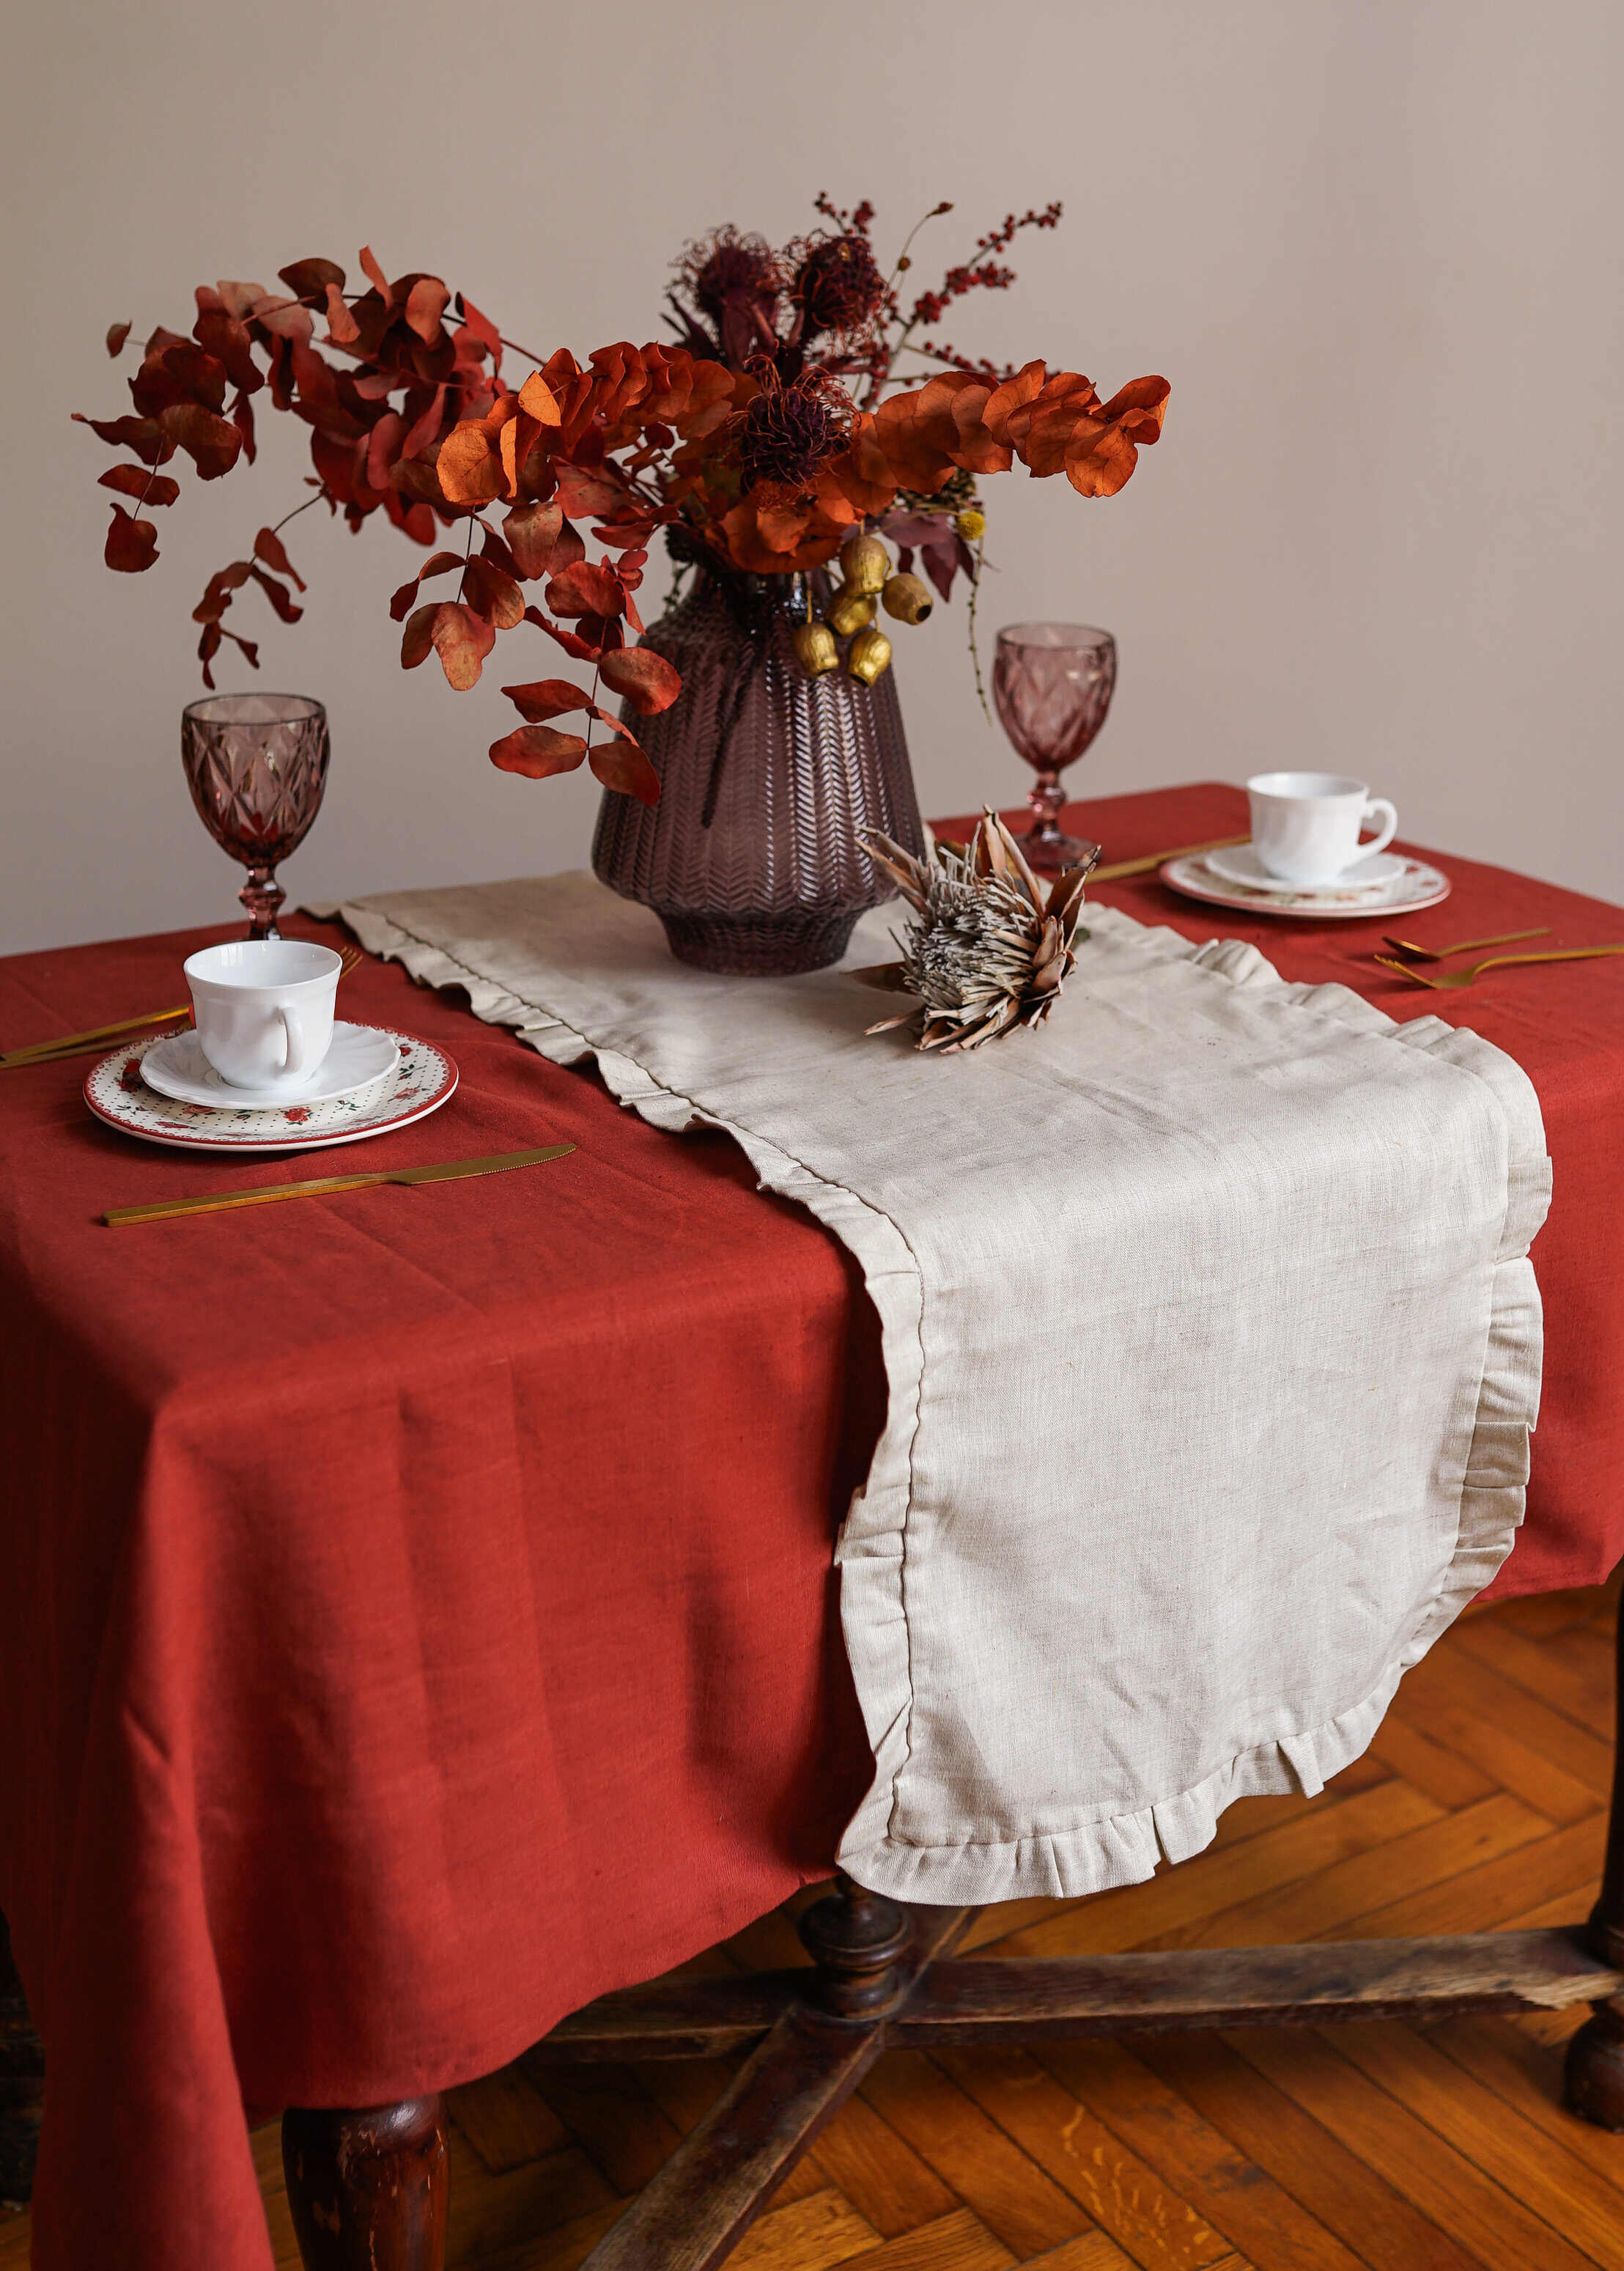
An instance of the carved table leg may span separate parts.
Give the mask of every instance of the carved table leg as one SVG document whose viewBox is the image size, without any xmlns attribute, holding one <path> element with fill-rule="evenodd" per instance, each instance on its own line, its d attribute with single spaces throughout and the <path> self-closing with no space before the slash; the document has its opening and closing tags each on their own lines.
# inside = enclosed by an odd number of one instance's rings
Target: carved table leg
<svg viewBox="0 0 1624 2271">
<path fill-rule="evenodd" d="M 283 2163 L 295 2230 L 307 2271 L 443 2271 L 448 2202 L 448 2145 L 443 2102 L 434 2096 L 371 2110 L 290 2110 L 283 2116 Z"/>
<path fill-rule="evenodd" d="M 1593 2006 L 1592 2016 L 1570 2040 L 1566 2059 L 1566 2095 L 1571 2110 L 1611 2132 L 1624 2131 L 1624 1995 Z M 1618 1631 L 1618 1696 L 1614 1772 L 1602 1889 L 1587 1926 L 1589 1941 L 1595 1953 L 1614 1967 L 1624 1968 L 1624 1614 L 1620 1612 Z"/>
<path fill-rule="evenodd" d="M 975 1912 L 945 1908 L 912 1912 L 840 1875 L 835 1894 L 816 1903 L 800 1919 L 800 1934 L 816 1965 L 806 1997 L 787 2007 L 726 2091 L 587 2259 L 581 2271 L 716 2271 L 768 2202 L 778 2184 L 859 2083 L 886 2046 L 889 2019 L 932 1960 L 952 1946 Z"/>
<path fill-rule="evenodd" d="M 810 1907 L 799 1919 L 798 1934 L 817 1968 L 816 2000 L 824 2010 L 840 2018 L 856 2019 L 876 2015 L 895 1999 L 899 1985 L 897 1966 L 910 1940 L 910 1920 L 899 1903 L 862 1888 L 840 1871 L 834 1893 Z"/>
</svg>

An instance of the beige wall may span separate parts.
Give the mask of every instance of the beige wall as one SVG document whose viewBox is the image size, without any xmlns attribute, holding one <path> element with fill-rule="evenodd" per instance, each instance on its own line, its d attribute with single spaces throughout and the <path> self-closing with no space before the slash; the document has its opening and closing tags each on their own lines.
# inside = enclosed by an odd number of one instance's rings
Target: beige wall
<svg viewBox="0 0 1624 2271">
<path fill-rule="evenodd" d="M 101 569 L 107 454 L 67 413 L 122 406 L 99 340 L 110 318 L 185 326 L 193 283 L 374 243 L 389 269 L 435 268 L 540 349 L 655 335 L 665 264 L 685 236 L 726 217 L 782 238 L 807 225 L 812 192 L 876 198 L 887 242 L 938 196 L 958 204 L 921 248 L 920 276 L 1008 207 L 1065 198 L 1063 230 L 1020 244 L 1020 288 L 953 320 L 960 346 L 1080 366 L 1109 388 L 1146 369 L 1174 382 L 1167 435 L 1120 499 L 1101 506 L 1017 474 L 995 486 L 984 621 L 1084 616 L 1117 631 L 1123 663 L 1116 712 L 1081 777 L 1103 790 L 1294 763 L 1356 771 L 1397 797 L 1409 833 L 1620 899 L 1620 298 L 1622 12 L 1607 1 L 1152 1 L 999 9 L 954 0 L 854 10 L 779 0 L 500 7 L 52 0 L 10 34 L 6 63 L 6 712 L 0 834 L 0 947 L 38 945 L 221 916 L 233 882 L 189 811 L 177 768 L 177 713 L 197 685 L 189 611 L 206 574 L 300 494 L 300 432 L 272 432 L 259 464 L 159 515 L 164 558 L 138 580 Z M 483 749 L 512 720 L 492 684 L 455 697 L 430 669 L 404 679 L 386 607 L 407 548 L 382 525 L 356 539 L 311 517 L 296 533 L 312 611 L 295 630 L 264 623 L 263 683 L 318 693 L 332 711 L 335 757 L 327 809 L 286 881 L 306 895 L 576 865 L 585 857 L 596 793 L 586 779 L 530 785 L 496 775 Z M 1014 757 L 975 709 L 958 607 L 897 644 L 921 797 L 938 812 L 1023 790 Z"/>
</svg>

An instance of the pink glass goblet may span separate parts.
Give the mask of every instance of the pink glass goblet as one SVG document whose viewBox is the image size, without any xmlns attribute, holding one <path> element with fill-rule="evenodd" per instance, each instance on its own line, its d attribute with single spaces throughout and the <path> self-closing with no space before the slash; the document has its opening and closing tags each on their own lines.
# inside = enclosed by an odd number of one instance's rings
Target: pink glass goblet
<svg viewBox="0 0 1624 2271">
<path fill-rule="evenodd" d="M 330 748 L 325 710 L 317 701 L 297 695 L 249 693 L 210 696 L 188 705 L 182 714 L 182 756 L 188 784 L 198 814 L 217 844 L 249 870 L 240 897 L 249 916 L 249 938 L 278 938 L 277 914 L 286 895 L 275 881 L 275 867 L 301 843 L 321 806 Z"/>
<path fill-rule="evenodd" d="M 1116 648 L 1111 634 L 1086 625 L 1038 622 L 1009 626 L 997 633 L 993 676 L 994 699 L 1001 723 L 1018 753 L 1039 775 L 1027 800 L 1034 814 L 1033 829 L 1020 839 L 1023 853 L 1034 868 L 1052 874 L 1079 862 L 1093 847 L 1063 833 L 1057 823 L 1064 796 L 1057 776 L 1087 749 L 1102 726 L 1112 698 L 1116 674 Z"/>
</svg>

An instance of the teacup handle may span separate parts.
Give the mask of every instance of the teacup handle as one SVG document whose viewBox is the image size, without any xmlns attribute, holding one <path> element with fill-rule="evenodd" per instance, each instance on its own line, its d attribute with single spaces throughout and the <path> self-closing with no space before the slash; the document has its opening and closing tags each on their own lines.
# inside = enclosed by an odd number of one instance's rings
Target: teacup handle
<svg viewBox="0 0 1624 2271">
<path fill-rule="evenodd" d="M 316 1058 L 306 1025 L 298 1010 L 291 1007 L 279 1005 L 277 1013 L 283 1024 L 286 1054 L 281 1074 L 291 1078 L 311 1069 Z"/>
<path fill-rule="evenodd" d="M 1365 807 L 1361 823 L 1361 828 L 1381 815 L 1385 815 L 1385 824 L 1375 838 L 1360 843 L 1358 852 L 1361 859 L 1374 855 L 1384 850 L 1396 835 L 1398 822 L 1395 806 L 1386 798 L 1369 799 Z"/>
</svg>

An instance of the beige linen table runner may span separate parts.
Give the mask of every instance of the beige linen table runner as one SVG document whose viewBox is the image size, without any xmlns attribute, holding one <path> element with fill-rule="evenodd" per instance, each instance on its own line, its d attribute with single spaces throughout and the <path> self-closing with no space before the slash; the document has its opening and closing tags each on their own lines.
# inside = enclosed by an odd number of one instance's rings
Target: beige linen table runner
<svg viewBox="0 0 1624 2271">
<path fill-rule="evenodd" d="M 902 1035 L 864 1038 L 878 998 L 835 971 L 787 980 L 711 977 L 673 962 L 656 919 L 580 875 L 379 897 L 340 910 L 363 942 L 432 983 L 465 987 L 475 1009 L 561 1063 L 594 1056 L 613 1092 L 663 1128 L 716 1123 L 738 1138 L 765 1185 L 805 1204 L 857 1255 L 882 1323 L 889 1414 L 839 1542 L 845 1635 L 877 1768 L 840 1856 L 859 1882 L 912 1900 L 974 1903 L 1123 1885 L 1201 1849 L 1226 1804 L 1251 1792 L 1313 1791 L 1368 1745 L 1400 1679 L 1501 1564 L 1521 1518 L 1541 1364 L 1541 1309 L 1527 1249 L 1548 1205 L 1549 1167 L 1532 1086 L 1505 1054 L 1431 1016 L 1401 1027 L 1342 987 L 1286 984 L 1250 944 L 1189 942 L 1099 908 L 1064 996 L 1047 1026 L 953 1060 L 918 1056 Z M 860 923 L 849 965 L 891 958 L 889 909 Z"/>
</svg>

